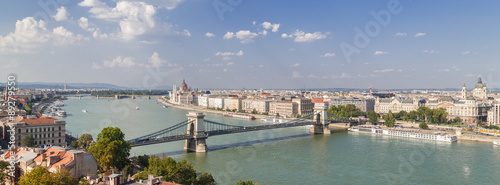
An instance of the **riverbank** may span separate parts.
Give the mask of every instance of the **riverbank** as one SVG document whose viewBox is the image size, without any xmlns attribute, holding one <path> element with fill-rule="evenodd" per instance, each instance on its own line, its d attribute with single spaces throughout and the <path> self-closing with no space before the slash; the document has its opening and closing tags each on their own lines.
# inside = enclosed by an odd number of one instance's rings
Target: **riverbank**
<svg viewBox="0 0 500 185">
<path fill-rule="evenodd" d="M 171 107 L 185 110 L 198 111 L 200 112 L 209 113 L 222 115 L 227 112 L 226 111 L 222 111 L 209 109 L 191 105 L 179 105 L 173 104 L 167 101 L 162 98 L 158 98 L 158 101 L 163 104 Z M 246 114 L 254 116 L 257 119 L 263 118 L 268 116 L 269 115 L 264 115 L 256 114 L 244 113 Z"/>
</svg>

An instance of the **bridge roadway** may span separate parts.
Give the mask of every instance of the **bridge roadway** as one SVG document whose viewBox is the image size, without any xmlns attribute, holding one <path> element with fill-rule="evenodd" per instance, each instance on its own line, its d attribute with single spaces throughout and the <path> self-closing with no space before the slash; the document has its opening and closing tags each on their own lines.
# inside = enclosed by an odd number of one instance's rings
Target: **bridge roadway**
<svg viewBox="0 0 500 185">
<path fill-rule="evenodd" d="M 314 125 L 318 123 L 308 120 L 296 120 L 289 122 L 269 125 L 247 126 L 243 126 L 239 127 L 220 130 L 206 131 L 203 135 L 199 135 L 195 138 L 206 138 L 209 136 L 215 136 L 220 135 L 237 133 L 254 131 L 274 129 L 280 128 L 297 127 L 297 126 Z M 131 141 L 131 146 L 133 147 L 142 146 L 160 143 L 177 141 L 182 140 L 194 138 L 194 135 L 185 134 L 172 136 L 164 137 L 160 139 L 151 139 L 142 140 L 139 142 Z M 343 121 L 338 121 L 330 121 L 330 123 L 342 122 Z"/>
</svg>

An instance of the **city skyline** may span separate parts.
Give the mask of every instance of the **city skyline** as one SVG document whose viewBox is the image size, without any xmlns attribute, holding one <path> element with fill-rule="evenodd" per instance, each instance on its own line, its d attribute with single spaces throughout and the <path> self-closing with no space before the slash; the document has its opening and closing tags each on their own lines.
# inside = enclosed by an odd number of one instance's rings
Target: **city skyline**
<svg viewBox="0 0 500 185">
<path fill-rule="evenodd" d="M 500 69 L 498 62 L 500 45 L 495 19 L 500 14 L 495 10 L 500 2 L 488 1 L 488 5 L 462 1 L 421 2 L 413 1 L 366 1 L 361 4 L 354 2 L 323 2 L 315 4 L 298 1 L 267 2 L 263 1 L 194 1 L 172 0 L 160 2 L 154 1 L 112 1 L 85 0 L 73 2 L 53 1 L 35 3 L 28 1 L 9 3 L 0 9 L 5 15 L 0 20 L 0 52 L 1 70 L 4 74 L 15 73 L 20 82 L 89 83 L 98 82 L 127 87 L 155 88 L 179 84 L 184 77 L 191 86 L 198 88 L 257 89 L 347 88 L 367 89 L 371 84 L 379 89 L 442 88 L 460 88 L 464 82 L 471 88 L 477 81 L 477 77 L 482 76 L 489 88 L 500 88 L 500 77 L 494 74 Z"/>
</svg>

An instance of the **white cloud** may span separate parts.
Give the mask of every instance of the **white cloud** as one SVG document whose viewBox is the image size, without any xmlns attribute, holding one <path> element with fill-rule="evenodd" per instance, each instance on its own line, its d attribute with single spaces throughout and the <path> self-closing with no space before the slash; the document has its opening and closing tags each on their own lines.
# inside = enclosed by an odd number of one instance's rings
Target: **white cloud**
<svg viewBox="0 0 500 185">
<path fill-rule="evenodd" d="M 408 33 L 400 32 L 398 33 L 396 33 L 395 36 L 406 36 L 407 34 Z"/>
<path fill-rule="evenodd" d="M 187 37 L 191 37 L 191 34 L 189 30 L 185 29 L 181 32 L 176 32 L 177 35 L 186 36 Z"/>
<path fill-rule="evenodd" d="M 120 67 L 129 68 L 135 66 L 136 64 L 133 57 L 128 57 L 122 58 L 121 56 L 117 56 L 112 60 L 105 60 L 103 64 L 104 68 L 109 68 Z"/>
<path fill-rule="evenodd" d="M 258 33 L 262 35 L 267 35 L 267 31 L 265 30 L 262 31 Z"/>
<path fill-rule="evenodd" d="M 168 10 L 170 10 L 174 9 L 181 3 L 185 1 L 186 0 L 146 0 L 146 2 L 152 5 L 154 5 L 160 8 L 164 8 Z M 144 0 L 128 0 L 126 1 L 131 1 L 144 2 Z"/>
<path fill-rule="evenodd" d="M 57 9 L 57 13 L 53 16 L 51 16 L 55 19 L 53 20 L 60 21 L 64 21 L 68 19 L 68 14 L 66 8 L 63 6 L 61 6 L 61 7 Z"/>
<path fill-rule="evenodd" d="M 470 51 L 466 51 L 461 54 L 463 55 L 467 55 L 471 53 Z"/>
<path fill-rule="evenodd" d="M 81 17 L 78 21 L 78 23 L 79 27 L 87 31 L 91 31 L 91 32 L 95 31 L 95 28 L 92 27 L 94 26 L 90 23 L 89 22 L 87 18 L 85 17 Z"/>
<path fill-rule="evenodd" d="M 210 58 L 206 58 L 202 61 L 207 62 L 211 60 Z"/>
<path fill-rule="evenodd" d="M 227 61 L 227 60 L 231 60 L 232 58 L 228 56 L 224 56 L 222 59 L 222 60 Z"/>
<path fill-rule="evenodd" d="M 398 72 L 403 72 L 403 70 L 402 69 L 398 69 Z"/>
<path fill-rule="evenodd" d="M 296 51 L 296 49 L 294 48 L 290 48 L 289 51 Z"/>
<path fill-rule="evenodd" d="M 277 32 L 280 26 L 280 24 L 272 24 L 269 22 L 264 22 L 260 25 L 264 26 L 262 27 L 267 30 L 268 29 L 272 28 L 272 32 Z"/>
<path fill-rule="evenodd" d="M 233 62 L 228 62 L 227 65 L 230 66 L 234 64 Z"/>
<path fill-rule="evenodd" d="M 350 78 L 352 77 L 348 74 L 343 72 L 340 76 L 339 78 Z"/>
<path fill-rule="evenodd" d="M 440 69 L 438 69 L 438 71 L 443 72 L 457 71 L 461 71 L 455 66 L 450 67 L 452 68 Z"/>
<path fill-rule="evenodd" d="M 207 37 L 215 37 L 215 34 L 208 32 L 204 35 Z"/>
<path fill-rule="evenodd" d="M 300 72 L 294 71 L 292 73 L 292 78 L 301 78 L 300 74 L 298 73 Z"/>
<path fill-rule="evenodd" d="M 53 29 L 53 38 L 55 42 L 53 43 L 60 45 L 69 44 L 73 44 L 75 41 L 84 39 L 85 38 L 81 35 L 74 36 L 74 34 L 63 27 L 61 26 L 60 26 Z"/>
<path fill-rule="evenodd" d="M 293 67 L 299 67 L 301 65 L 298 63 L 296 63 L 291 66 Z"/>
<path fill-rule="evenodd" d="M 167 63 L 167 61 L 160 58 L 158 53 L 156 52 L 154 52 L 152 56 L 149 59 L 149 63 L 150 65 L 148 66 L 153 67 L 160 67 L 160 66 L 164 64 L 162 63 Z"/>
<path fill-rule="evenodd" d="M 395 70 L 393 69 L 384 69 L 380 70 L 376 70 L 373 72 L 377 73 L 381 73 L 392 72 Z"/>
<path fill-rule="evenodd" d="M 117 36 L 124 40 L 130 40 L 145 33 L 155 27 L 155 21 L 154 16 L 157 12 L 155 7 L 151 5 L 147 4 L 143 2 L 138 2 L 120 1 L 116 3 L 116 7 L 112 8 L 108 7 L 105 3 L 101 2 L 98 0 L 84 0 L 77 5 L 84 7 L 91 7 L 89 11 L 92 15 L 92 17 L 105 20 L 119 23 L 120 31 Z"/>
<path fill-rule="evenodd" d="M 423 33 L 419 32 L 421 33 L 417 33 L 413 36 L 415 37 L 419 37 L 427 35 L 425 34 L 427 33 Z"/>
<path fill-rule="evenodd" d="M 427 54 L 433 54 L 438 53 L 434 50 L 424 50 L 423 52 Z"/>
<path fill-rule="evenodd" d="M 103 66 L 99 65 L 95 62 L 93 62 L 92 67 L 92 69 L 97 70 L 97 69 L 101 69 L 102 67 Z"/>
<path fill-rule="evenodd" d="M 240 51 L 235 53 L 231 52 L 219 52 L 215 53 L 215 56 L 243 56 L 244 54 L 244 53 L 241 49 Z"/>
<path fill-rule="evenodd" d="M 294 38 L 294 41 L 297 42 L 312 42 L 318 40 L 325 39 L 328 34 L 329 36 L 330 32 L 323 33 L 319 32 L 310 33 L 306 33 L 297 29 L 294 33 L 290 34 L 283 33 L 281 36 L 283 38 Z"/>
<path fill-rule="evenodd" d="M 257 37 L 259 35 L 256 33 L 254 33 L 248 30 L 241 30 L 235 33 L 233 32 L 227 32 L 223 37 L 223 39 L 230 39 L 235 38 L 239 39 L 241 43 L 249 43 L 253 42 L 253 38 Z"/>
<path fill-rule="evenodd" d="M 227 68 L 224 68 L 223 71 L 226 72 L 228 71 Z"/>
<path fill-rule="evenodd" d="M 331 57 L 335 56 L 335 53 L 331 52 L 332 53 L 326 53 L 322 55 L 319 56 L 321 57 Z"/>
<path fill-rule="evenodd" d="M 15 25 L 15 31 L 10 33 L 5 36 L 0 36 L 0 52 L 15 53 L 29 53 L 34 51 L 32 49 L 40 47 L 45 44 L 50 43 L 56 44 L 58 45 L 71 44 L 78 40 L 82 40 L 85 38 L 81 35 L 75 35 L 61 26 L 55 28 L 51 31 L 47 30 L 46 24 L 43 20 L 37 21 L 32 17 L 27 17 L 22 20 L 18 20 Z"/>
<path fill-rule="evenodd" d="M 380 55 L 389 54 L 389 52 L 381 51 L 376 51 L 375 50 L 374 55 Z"/>
</svg>

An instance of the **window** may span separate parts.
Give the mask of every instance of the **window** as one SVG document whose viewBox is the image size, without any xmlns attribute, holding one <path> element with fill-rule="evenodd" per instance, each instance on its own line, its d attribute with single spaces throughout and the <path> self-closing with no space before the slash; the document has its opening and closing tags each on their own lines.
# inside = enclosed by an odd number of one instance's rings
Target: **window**
<svg viewBox="0 0 500 185">
<path fill-rule="evenodd" d="M 59 143 L 61 143 L 61 139 L 59 139 Z"/>
<path fill-rule="evenodd" d="M 37 145 L 37 141 L 35 141 L 34 144 Z"/>
<path fill-rule="evenodd" d="M 54 143 L 54 140 L 52 140 L 52 143 Z"/>
<path fill-rule="evenodd" d="M 21 133 L 21 129 L 18 129 L 18 132 Z"/>
<path fill-rule="evenodd" d="M 46 144 L 46 141 L 44 139 L 43 144 Z"/>
<path fill-rule="evenodd" d="M 30 132 L 33 132 L 33 129 L 31 129 Z"/>
<path fill-rule="evenodd" d="M 26 133 L 28 133 L 28 129 L 26 129 Z"/>
<path fill-rule="evenodd" d="M 61 131 L 61 126 L 59 126 L 59 131 Z"/>
<path fill-rule="evenodd" d="M 61 132 L 59 132 L 59 138 L 61 136 Z"/>
</svg>

